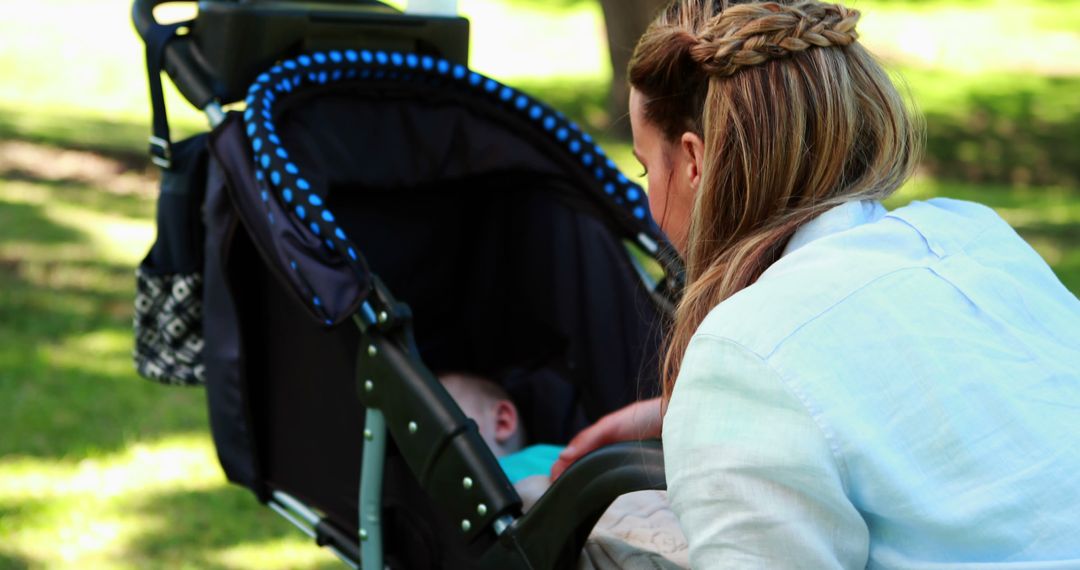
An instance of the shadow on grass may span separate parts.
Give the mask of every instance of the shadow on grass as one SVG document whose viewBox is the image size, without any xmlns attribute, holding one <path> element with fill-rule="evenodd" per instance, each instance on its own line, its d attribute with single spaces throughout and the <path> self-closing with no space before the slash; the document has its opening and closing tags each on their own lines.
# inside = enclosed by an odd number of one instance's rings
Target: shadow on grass
<svg viewBox="0 0 1080 570">
<path fill-rule="evenodd" d="M 976 183 L 996 183 L 1020 186 L 1080 186 L 1080 154 L 1077 150 L 1080 139 L 1080 105 L 1076 105 L 1075 94 L 1080 91 L 1080 77 L 1037 78 L 1017 77 L 1013 85 L 1003 80 L 986 87 L 972 87 L 971 91 L 948 105 L 940 105 L 926 112 L 927 136 L 925 167 L 936 177 Z"/>
<path fill-rule="evenodd" d="M 68 207 L 145 217 L 146 201 L 136 196 L 109 195 L 88 187 L 80 188 L 69 183 L 28 180 L 23 188 L 9 188 L 10 194 L 26 201 L 0 200 L 0 402 L 4 403 L 5 430 L 0 430 L 0 457 L 8 454 L 45 458 L 72 459 L 121 450 L 134 441 L 180 432 L 205 431 L 207 424 L 203 391 L 165 388 L 136 377 L 131 360 L 134 277 L 132 265 L 104 260 L 89 234 L 51 220 L 43 210 L 51 199 Z"/>
<path fill-rule="evenodd" d="M 132 168 L 143 167 L 147 162 L 144 145 L 148 134 L 148 125 L 131 121 L 99 118 L 78 114 L 45 113 L 9 106 L 0 106 L 0 139 L 16 139 L 59 147 L 99 152 L 123 160 Z"/>
<path fill-rule="evenodd" d="M 147 152 L 147 138 L 150 133 L 149 120 L 136 120 L 124 117 L 110 118 L 74 112 L 48 112 L 8 104 L 0 106 L 0 139 L 14 139 L 48 145 L 54 147 L 90 151 L 100 153 L 121 161 L 130 169 L 143 169 L 150 163 Z M 201 126 L 184 122 L 172 121 L 172 139 L 179 140 L 202 130 Z"/>
<path fill-rule="evenodd" d="M 131 560 L 145 560 L 170 567 L 178 566 L 224 570 L 234 567 L 222 561 L 222 552 L 238 546 L 251 546 L 255 548 L 284 539 L 296 539 L 301 543 L 307 540 L 306 536 L 268 508 L 261 505 L 250 492 L 237 487 L 223 487 L 210 490 L 162 493 L 134 501 L 133 511 L 161 524 L 148 524 L 146 530 L 131 539 L 128 547 Z M 310 545 L 300 544 L 299 549 L 310 548 L 313 552 L 301 558 L 314 562 L 290 561 L 286 566 L 297 569 L 341 569 L 341 563 L 323 557 L 318 561 L 318 546 L 312 541 Z M 250 560 L 246 566 L 257 567 L 260 561 Z"/>
<path fill-rule="evenodd" d="M 120 373 L 120 369 L 131 367 L 126 354 L 110 356 L 120 363 L 107 371 L 93 373 L 70 366 L 46 368 L 48 359 L 40 355 L 30 364 L 37 370 L 12 371 L 16 381 L 0 387 L 0 396 L 15 409 L 6 415 L 7 430 L 0 434 L 0 455 L 6 455 L 67 460 L 121 451 L 134 442 L 165 437 L 169 434 L 206 431 L 208 424 L 203 391 L 194 389 L 165 388 L 141 379 L 131 373 Z M 80 354 L 85 359 L 93 355 Z"/>
<path fill-rule="evenodd" d="M 0 546 L 0 570 L 27 570 L 39 567 L 39 565 L 31 563 L 30 559 L 14 553 L 7 552 Z"/>
<path fill-rule="evenodd" d="M 0 330 L 21 331 L 28 334 L 43 337 L 39 340 L 57 340 L 72 334 L 104 327 L 129 327 L 133 316 L 134 276 L 133 268 L 125 265 L 89 261 L 40 259 L 35 251 L 24 256 L 8 255 L 0 260 L 0 285 L 4 289 L 5 318 Z"/>
<path fill-rule="evenodd" d="M 86 239 L 86 235 L 75 229 L 51 221 L 43 212 L 43 206 L 36 204 L 19 203 L 0 200 L 0 244 L 15 242 L 30 242 L 39 244 L 52 245 L 78 241 Z M 12 264 L 17 266 L 23 260 L 0 256 L 0 275 L 13 269 Z"/>
<path fill-rule="evenodd" d="M 148 194 L 134 196 L 129 193 L 110 192 L 110 189 L 90 186 L 86 181 L 70 179 L 47 180 L 28 172 L 16 170 L 3 173 L 5 180 L 13 182 L 27 182 L 48 189 L 50 199 L 109 214 L 113 214 L 135 219 L 148 219 L 154 216 L 156 206 L 152 195 Z M 0 236 L 6 230 L 0 227 Z"/>
<path fill-rule="evenodd" d="M 15 502 L 11 501 L 0 502 L 0 536 L 8 536 L 36 520 L 44 509 L 41 501 L 33 500 Z M 40 562 L 22 553 L 17 553 L 5 548 L 4 544 L 0 543 L 0 570 L 23 570 L 42 567 Z"/>
<path fill-rule="evenodd" d="M 204 391 L 196 389 L 168 388 L 141 379 L 134 373 L 131 357 L 131 293 L 119 291 L 101 292 L 88 287 L 62 287 L 45 290 L 0 274 L 0 285 L 9 291 L 3 311 L 11 313 L 0 328 L 0 369 L 0 399 L 9 410 L 5 415 L 6 430 L 0 431 L 0 456 L 13 455 L 43 458 L 72 459 L 119 451 L 135 441 L 160 438 L 168 434 L 207 430 Z M 130 268 L 100 265 L 93 269 L 131 278 Z"/>
</svg>

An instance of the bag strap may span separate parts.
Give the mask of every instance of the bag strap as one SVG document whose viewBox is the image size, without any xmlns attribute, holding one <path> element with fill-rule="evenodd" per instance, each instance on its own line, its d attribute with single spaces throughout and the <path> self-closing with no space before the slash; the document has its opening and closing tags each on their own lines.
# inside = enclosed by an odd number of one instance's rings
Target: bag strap
<svg viewBox="0 0 1080 570">
<path fill-rule="evenodd" d="M 165 49 L 170 41 L 175 37 L 178 29 L 189 25 L 194 21 L 185 21 L 171 24 L 152 26 L 144 38 L 146 47 L 146 61 L 152 112 L 152 134 L 149 138 L 149 153 L 153 163 L 165 170 L 172 169 L 172 150 L 161 75 L 163 68 Z"/>
</svg>

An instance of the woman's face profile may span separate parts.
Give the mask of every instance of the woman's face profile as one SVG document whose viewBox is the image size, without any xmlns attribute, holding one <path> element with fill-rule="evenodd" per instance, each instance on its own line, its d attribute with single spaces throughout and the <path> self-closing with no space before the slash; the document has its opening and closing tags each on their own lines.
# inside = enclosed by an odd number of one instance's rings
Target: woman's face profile
<svg viewBox="0 0 1080 570">
<path fill-rule="evenodd" d="M 662 131 L 645 116 L 644 95 L 632 87 L 629 102 L 634 155 L 644 168 L 647 177 L 648 197 L 651 213 L 658 224 L 679 251 L 684 252 L 693 204 L 695 189 L 700 176 L 700 161 L 703 145 L 700 137 L 692 133 L 685 133 L 680 140 L 673 142 L 667 140 Z"/>
</svg>

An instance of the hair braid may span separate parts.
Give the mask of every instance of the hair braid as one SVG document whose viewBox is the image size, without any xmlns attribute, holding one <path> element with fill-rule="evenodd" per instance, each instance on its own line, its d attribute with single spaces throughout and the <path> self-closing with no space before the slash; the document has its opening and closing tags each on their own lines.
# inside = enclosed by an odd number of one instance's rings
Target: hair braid
<svg viewBox="0 0 1080 570">
<path fill-rule="evenodd" d="M 843 47 L 851 44 L 859 38 L 855 28 L 860 16 L 859 11 L 848 9 L 841 5 L 805 0 L 789 4 L 781 4 L 773 2 L 733 5 L 710 20 L 688 51 L 692 59 L 711 75 L 730 76 L 742 68 L 756 65 L 815 47 Z"/>
</svg>

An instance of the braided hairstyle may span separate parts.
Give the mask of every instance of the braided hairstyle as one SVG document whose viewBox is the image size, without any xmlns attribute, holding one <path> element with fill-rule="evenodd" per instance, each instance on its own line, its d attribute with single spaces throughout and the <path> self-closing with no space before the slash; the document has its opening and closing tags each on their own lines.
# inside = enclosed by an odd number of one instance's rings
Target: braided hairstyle
<svg viewBox="0 0 1080 570">
<path fill-rule="evenodd" d="M 860 13 L 840 5 L 813 0 L 748 1 L 744 0 L 675 0 L 651 25 L 637 45 L 628 70 L 629 84 L 644 97 L 644 119 L 658 128 L 674 149 L 684 132 L 696 133 L 704 142 L 701 178 L 695 194 L 684 248 L 688 283 L 676 312 L 664 360 L 663 393 L 669 396 L 691 337 L 712 307 L 753 283 L 778 259 L 797 228 L 841 202 L 863 199 L 883 199 L 900 187 L 914 172 L 921 144 L 921 125 L 875 59 L 859 44 L 856 29 Z"/>
<path fill-rule="evenodd" d="M 746 4 L 725 10 L 705 27 L 689 49 L 689 55 L 707 74 L 717 76 L 731 76 L 743 67 L 756 65 L 815 47 L 848 46 L 858 38 L 855 28 L 861 14 L 837 4 L 805 1 L 790 5 L 772 3 Z"/>
</svg>

